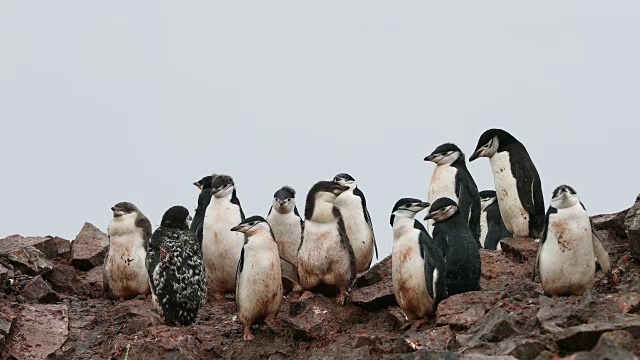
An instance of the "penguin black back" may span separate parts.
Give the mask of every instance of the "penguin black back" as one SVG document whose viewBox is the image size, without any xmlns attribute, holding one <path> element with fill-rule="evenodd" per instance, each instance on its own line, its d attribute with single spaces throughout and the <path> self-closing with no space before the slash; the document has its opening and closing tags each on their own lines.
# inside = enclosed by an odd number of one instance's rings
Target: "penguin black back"
<svg viewBox="0 0 640 360">
<path fill-rule="evenodd" d="M 497 250 L 500 240 L 512 237 L 512 235 L 506 228 L 502 219 L 500 212 L 499 204 L 498 204 L 495 191 L 491 190 L 484 190 L 479 193 L 483 207 L 482 212 L 482 217 L 485 222 L 486 229 L 482 230 L 487 232 L 485 233 L 483 248 L 491 250 Z"/>
</svg>

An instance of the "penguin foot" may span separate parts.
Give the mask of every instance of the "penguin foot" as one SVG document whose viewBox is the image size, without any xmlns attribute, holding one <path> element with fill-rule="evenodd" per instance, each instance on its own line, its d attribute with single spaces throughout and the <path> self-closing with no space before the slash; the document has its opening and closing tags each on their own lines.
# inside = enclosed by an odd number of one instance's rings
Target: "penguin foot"
<svg viewBox="0 0 640 360">
<path fill-rule="evenodd" d="M 252 340 L 256 337 L 251 333 L 250 328 L 250 326 L 248 326 L 244 328 L 243 336 L 243 340 L 248 341 Z"/>
<path fill-rule="evenodd" d="M 299 297 L 298 301 L 302 302 L 303 301 L 307 300 L 315 296 L 315 294 L 309 291 L 306 291 Z"/>
<path fill-rule="evenodd" d="M 339 305 L 345 305 L 347 299 L 349 295 L 348 290 L 346 289 L 341 289 L 339 294 L 336 300 Z"/>
</svg>

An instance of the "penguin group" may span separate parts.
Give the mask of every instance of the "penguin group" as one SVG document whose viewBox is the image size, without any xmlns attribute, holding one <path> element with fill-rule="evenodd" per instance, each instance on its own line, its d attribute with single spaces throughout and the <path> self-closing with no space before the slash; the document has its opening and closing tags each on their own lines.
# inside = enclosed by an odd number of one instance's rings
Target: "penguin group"
<svg viewBox="0 0 640 360">
<path fill-rule="evenodd" d="M 253 339 L 252 327 L 279 313 L 283 298 L 291 293 L 291 300 L 304 301 L 320 293 L 333 298 L 340 304 L 346 304 L 355 277 L 370 268 L 374 257 L 378 258 L 376 238 L 364 193 L 350 174 L 340 172 L 330 180 L 317 181 L 307 192 L 303 215 L 298 210 L 295 189 L 287 184 L 274 191 L 270 208 L 265 215 L 244 216 L 233 177 L 223 174 L 211 174 L 193 183 L 200 190 L 193 218 L 184 206 L 177 205 L 166 210 L 157 229 L 152 231 L 150 222 L 136 206 L 126 201 L 112 206 L 113 217 L 108 227 L 110 246 L 105 259 L 104 289 L 107 296 L 120 301 L 151 296 L 151 302 L 168 325 L 189 325 L 196 322 L 198 313 L 207 301 L 216 301 L 230 295 L 234 298 L 245 341 Z M 554 190 L 546 215 L 540 177 L 524 145 L 503 129 L 491 129 L 483 132 L 468 162 L 487 156 L 493 173 L 495 190 L 479 190 L 468 168 L 465 153 L 454 143 L 443 143 L 423 159 L 435 165 L 424 201 L 413 197 L 402 197 L 393 206 L 390 219 L 393 240 L 391 257 L 393 288 L 397 302 L 408 320 L 423 322 L 434 315 L 439 303 L 452 295 L 479 290 L 482 268 L 480 249 L 501 251 L 501 239 L 512 237 L 526 237 L 539 242 L 533 276 L 539 276 L 545 294 L 549 296 L 580 295 L 594 286 L 595 258 L 606 273 L 611 272 L 609 255 L 594 230 L 586 209 L 571 186 L 562 185 Z M 415 216 L 425 209 L 424 226 Z"/>
</svg>

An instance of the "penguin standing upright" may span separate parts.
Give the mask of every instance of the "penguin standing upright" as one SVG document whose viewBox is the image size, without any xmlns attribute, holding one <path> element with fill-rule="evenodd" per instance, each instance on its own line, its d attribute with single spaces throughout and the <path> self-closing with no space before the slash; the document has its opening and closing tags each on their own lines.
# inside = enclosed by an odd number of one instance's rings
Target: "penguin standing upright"
<svg viewBox="0 0 640 360">
<path fill-rule="evenodd" d="M 261 322 L 269 315 L 278 315 L 283 296 L 280 261 L 277 245 L 270 226 L 265 219 L 259 216 L 251 216 L 230 230 L 244 233 L 247 237 L 247 241 L 243 246 L 237 267 L 236 280 L 236 305 L 239 319 L 244 327 L 244 340 L 252 340 L 254 336 L 249 329 L 253 324 Z"/>
<path fill-rule="evenodd" d="M 215 298 L 220 299 L 224 293 L 235 291 L 235 274 L 242 247 L 245 241 L 245 236 L 241 233 L 230 231 L 230 229 L 245 219 L 232 177 L 225 175 L 218 175 L 213 181 L 211 192 L 211 200 L 206 210 L 203 226 L 202 248 L 207 280 L 208 292 Z"/>
<path fill-rule="evenodd" d="M 155 306 L 161 313 L 167 325 L 190 325 L 195 321 L 198 311 L 204 304 L 206 297 L 206 277 L 202 255 L 201 246 L 196 237 L 189 229 L 189 222 L 191 218 L 187 209 L 182 206 L 173 206 L 164 213 L 160 225 L 153 233 L 148 248 L 146 260 L 146 265 L 152 292 L 152 298 Z"/>
<path fill-rule="evenodd" d="M 280 256 L 287 261 L 294 265 L 297 263 L 297 253 L 300 243 L 302 235 L 303 221 L 298 212 L 295 199 L 296 191 L 292 188 L 288 186 L 284 186 L 274 193 L 273 203 L 267 216 L 267 221 L 272 228 L 279 251 Z"/>
<path fill-rule="evenodd" d="M 206 176 L 201 179 L 201 180 L 194 182 L 194 186 L 196 186 L 200 191 L 197 207 L 190 226 L 190 229 L 193 233 L 198 235 L 200 242 L 202 239 L 202 226 L 204 219 L 206 210 L 210 202 L 211 198 L 211 188 L 213 181 L 217 174 Z"/>
<path fill-rule="evenodd" d="M 392 264 L 392 279 L 395 296 L 400 307 L 408 320 L 418 320 L 434 314 L 439 302 L 447 298 L 446 277 L 446 267 L 443 255 L 422 225 L 414 218 L 417 213 L 427 208 L 429 204 L 418 199 L 402 198 L 395 203 L 390 220 L 393 231 Z"/>
<path fill-rule="evenodd" d="M 324 286 L 340 291 L 337 299 L 338 303 L 344 304 L 348 296 L 348 287 L 355 278 L 356 272 L 354 252 L 348 237 L 340 210 L 334 204 L 336 197 L 350 188 L 331 181 L 320 181 L 311 188 L 307 195 L 305 209 L 305 223 L 303 236 L 298 255 L 298 270 L 300 284 L 305 291 L 300 298 L 301 302 L 315 295 L 311 291 Z"/>
<path fill-rule="evenodd" d="M 596 233 L 584 206 L 573 188 L 567 185 L 562 185 L 554 190 L 550 206 L 547 211 L 544 232 L 538 244 L 538 251 L 534 265 L 533 278 L 538 272 L 545 295 L 552 296 L 581 295 L 594 286 L 595 270 L 594 255 L 605 273 L 610 274 L 610 257 Z"/>
<path fill-rule="evenodd" d="M 109 250 L 106 256 L 103 277 L 103 286 L 108 295 L 112 296 L 122 301 L 134 298 L 139 295 L 147 296 L 151 292 L 145 263 L 147 247 L 152 233 L 151 224 L 147 217 L 133 204 L 128 202 L 120 202 L 111 208 L 114 216 L 108 226 Z"/>
<path fill-rule="evenodd" d="M 479 250 L 469 229 L 466 219 L 462 216 L 456 203 L 451 198 L 440 198 L 433 203 L 425 220 L 431 219 L 435 220 L 433 235 L 436 244 L 441 250 L 446 262 L 447 280 L 447 288 L 449 296 L 470 291 L 480 290 L 481 262 Z"/>
<path fill-rule="evenodd" d="M 353 249 L 356 262 L 356 270 L 358 273 L 366 271 L 370 266 L 375 252 L 377 259 L 377 248 L 371 218 L 367 209 L 365 197 L 362 191 L 358 188 L 354 178 L 348 174 L 344 173 L 340 173 L 334 177 L 334 181 L 341 185 L 349 187 L 349 189 L 338 196 L 335 201 L 335 205 L 339 208 L 344 220 L 346 231 Z"/>
<path fill-rule="evenodd" d="M 512 237 L 505 226 L 500 213 L 499 205 L 496 199 L 496 193 L 492 190 L 486 190 L 479 193 L 481 200 L 481 218 L 480 222 L 481 226 L 481 234 L 480 241 L 483 248 L 493 250 L 501 250 L 500 240 Z"/>
<path fill-rule="evenodd" d="M 542 234 L 545 216 L 544 209 L 544 201 L 540 178 L 536 169 L 524 145 L 506 131 L 499 129 L 491 129 L 484 132 L 479 139 L 476 149 L 469 159 L 470 162 L 480 157 L 488 157 L 490 162 L 494 177 L 495 189 L 503 221 L 508 231 L 516 237 L 526 237 L 539 238 Z"/>
<path fill-rule="evenodd" d="M 432 203 L 440 198 L 447 197 L 457 202 L 463 218 L 467 220 L 470 230 L 478 246 L 480 246 L 480 198 L 478 193 L 478 189 L 474 180 L 467 168 L 464 153 L 454 144 L 448 142 L 437 147 L 430 155 L 426 156 L 424 160 L 436 163 L 429 187 L 428 196 L 428 201 Z M 433 220 L 426 223 L 430 229 L 433 230 Z"/>
</svg>

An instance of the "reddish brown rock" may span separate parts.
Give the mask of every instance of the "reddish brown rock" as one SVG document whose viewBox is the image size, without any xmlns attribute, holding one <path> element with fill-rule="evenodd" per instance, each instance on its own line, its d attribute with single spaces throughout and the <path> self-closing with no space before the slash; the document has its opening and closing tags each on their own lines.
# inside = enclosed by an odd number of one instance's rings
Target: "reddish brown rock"
<svg viewBox="0 0 640 360">
<path fill-rule="evenodd" d="M 469 340 L 467 344 L 461 344 L 466 347 L 474 347 L 483 342 L 498 342 L 511 336 L 516 333 L 508 313 L 501 307 L 498 306 L 494 307 L 484 316 L 471 327 L 467 333 L 474 334 Z"/>
<path fill-rule="evenodd" d="M 57 249 L 58 257 L 65 259 L 69 258 L 71 254 L 71 241 L 58 237 L 54 237 L 53 239 L 56 245 Z"/>
<path fill-rule="evenodd" d="M 23 305 L 19 310 L 19 314 L 16 319 L 15 326 L 16 330 L 12 332 L 17 335 L 11 337 L 6 345 L 5 354 L 9 358 L 19 360 L 46 359 L 59 350 L 67 340 L 69 334 L 68 323 L 68 309 L 66 305 Z"/>
<path fill-rule="evenodd" d="M 450 326 L 442 326 L 440 327 L 421 329 L 413 329 L 408 331 L 404 339 L 409 345 L 412 348 L 422 348 L 430 350 L 448 350 L 450 342 L 455 341 L 455 333 L 452 331 Z"/>
<path fill-rule="evenodd" d="M 490 311 L 496 303 L 505 296 L 505 293 L 500 291 L 475 291 L 455 295 L 450 297 L 439 304 L 437 311 L 437 325 L 449 325 L 455 330 L 468 328 Z"/>
<path fill-rule="evenodd" d="M 71 245 L 71 265 L 80 270 L 84 271 L 88 271 L 95 267 L 103 264 L 105 256 L 108 251 L 109 243 L 107 235 L 102 232 L 93 225 L 89 223 L 85 223 L 83 227 Z"/>
<path fill-rule="evenodd" d="M 76 276 L 76 270 L 74 267 L 66 265 L 56 265 L 50 273 L 46 275 L 46 279 L 51 285 L 52 289 L 58 292 L 64 293 L 72 295 L 76 293 L 76 289 L 78 288 L 78 284 Z"/>
<path fill-rule="evenodd" d="M 374 285 L 355 289 L 350 292 L 350 300 L 352 303 L 370 311 L 381 309 L 390 306 L 396 306 L 398 305 L 396 300 L 391 280 L 390 278 Z"/>
<path fill-rule="evenodd" d="M 359 323 L 367 316 L 367 311 L 355 306 L 346 306 L 338 305 L 335 299 L 325 297 L 321 295 L 316 296 L 301 303 L 291 303 L 290 308 L 288 321 L 293 332 L 294 338 L 302 341 L 321 340 L 325 341 L 335 339 L 336 335 L 341 332 L 350 324 Z"/>
<path fill-rule="evenodd" d="M 636 338 L 640 337 L 640 316 L 631 316 L 625 321 L 614 323 L 591 323 L 568 328 L 556 334 L 555 339 L 557 344 L 560 349 L 567 353 L 590 350 L 596 345 L 602 334 L 614 331 L 624 330 L 630 333 Z"/>
<path fill-rule="evenodd" d="M 44 304 L 57 302 L 59 299 L 58 294 L 54 292 L 51 288 L 41 276 L 37 276 L 25 285 L 22 291 L 22 294 L 27 300 L 34 301 Z"/>
<path fill-rule="evenodd" d="M 22 247 L 14 248 L 3 254 L 0 254 L 0 258 L 6 261 L 14 267 L 14 270 L 21 272 L 23 274 L 33 276 L 46 274 L 53 269 L 53 264 L 43 253 L 32 246 L 26 246 Z"/>
<path fill-rule="evenodd" d="M 0 284 L 5 279 L 9 271 L 10 270 L 6 268 L 0 264 Z"/>
<path fill-rule="evenodd" d="M 508 256 L 520 263 L 526 262 L 529 260 L 535 260 L 535 255 L 536 257 L 538 243 L 532 238 L 510 238 L 501 240 L 502 247 L 502 251 Z"/>
<path fill-rule="evenodd" d="M 371 286 L 378 283 L 391 278 L 391 254 L 366 271 L 359 275 L 357 277 L 354 283 L 354 287 L 366 287 Z"/>
<path fill-rule="evenodd" d="M 629 209 L 613 214 L 604 214 L 598 215 L 591 217 L 593 224 L 595 230 L 606 230 L 612 232 L 616 236 L 622 238 L 626 238 L 627 236 L 625 229 L 625 219 L 629 211 Z"/>
<path fill-rule="evenodd" d="M 640 259 L 640 194 L 637 199 L 635 204 L 630 208 L 624 220 L 624 228 L 626 233 L 629 240 L 631 253 L 636 259 Z"/>
<path fill-rule="evenodd" d="M 48 236 L 44 237 L 24 237 L 20 235 L 13 235 L 0 240 L 0 254 L 3 254 L 13 252 L 27 246 L 32 246 L 44 254 L 49 259 L 54 259 L 58 254 L 56 245 L 53 237 Z"/>
</svg>

